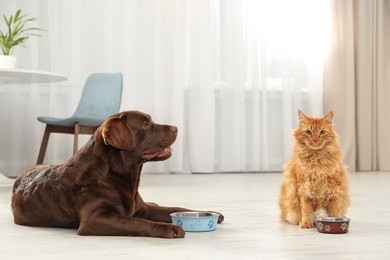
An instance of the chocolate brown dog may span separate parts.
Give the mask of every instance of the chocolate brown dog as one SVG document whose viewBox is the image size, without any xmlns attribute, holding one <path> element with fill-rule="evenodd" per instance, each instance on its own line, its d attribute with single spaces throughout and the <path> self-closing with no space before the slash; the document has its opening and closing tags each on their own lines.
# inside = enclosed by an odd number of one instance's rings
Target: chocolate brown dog
<svg viewBox="0 0 390 260">
<path fill-rule="evenodd" d="M 77 235 L 127 235 L 169 238 L 181 238 L 185 236 L 184 230 L 180 227 L 171 223 L 170 213 L 188 211 L 192 210 L 176 207 L 161 207 L 154 203 L 145 203 L 138 192 L 142 167 L 145 162 L 167 160 L 171 155 L 171 146 L 175 141 L 178 129 L 174 126 L 154 124 L 149 115 L 136 111 L 126 111 L 109 117 L 94 134 L 85 146 L 63 164 L 53 165 L 38 165 L 28 168 L 19 175 L 13 187 L 12 208 L 15 223 L 22 225 L 48 227 L 77 228 Z M 224 218 L 221 214 L 217 222 L 222 223 Z"/>
</svg>

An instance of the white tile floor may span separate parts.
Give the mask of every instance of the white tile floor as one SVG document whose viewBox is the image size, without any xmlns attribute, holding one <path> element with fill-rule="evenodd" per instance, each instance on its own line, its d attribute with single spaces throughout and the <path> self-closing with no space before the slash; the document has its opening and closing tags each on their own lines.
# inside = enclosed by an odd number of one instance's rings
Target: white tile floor
<svg viewBox="0 0 390 260">
<path fill-rule="evenodd" d="M 319 233 L 314 229 L 301 229 L 295 226 L 279 222 L 279 213 L 278 204 L 279 188 L 282 177 L 282 173 L 187 175 L 173 175 L 143 174 L 140 191 L 145 201 L 153 201 L 163 205 L 172 205 L 200 209 L 221 211 L 225 216 L 225 222 L 217 227 L 216 231 L 200 233 L 188 233 L 184 239 L 166 239 L 135 237 L 85 237 L 77 236 L 75 230 L 27 227 L 15 225 L 10 208 L 11 186 L 3 183 L 0 187 L 0 259 L 144 259 L 389 259 L 390 252 L 390 172 L 376 172 L 364 173 L 350 173 L 350 180 L 352 204 L 348 214 L 351 220 L 349 233 L 336 235 Z"/>
</svg>

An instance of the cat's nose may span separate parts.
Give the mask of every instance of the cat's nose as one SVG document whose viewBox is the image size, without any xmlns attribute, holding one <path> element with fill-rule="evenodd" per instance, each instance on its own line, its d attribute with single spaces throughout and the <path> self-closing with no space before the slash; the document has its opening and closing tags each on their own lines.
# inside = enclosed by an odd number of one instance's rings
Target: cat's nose
<svg viewBox="0 0 390 260">
<path fill-rule="evenodd" d="M 316 143 L 318 142 L 318 139 L 313 139 L 313 142 Z"/>
</svg>

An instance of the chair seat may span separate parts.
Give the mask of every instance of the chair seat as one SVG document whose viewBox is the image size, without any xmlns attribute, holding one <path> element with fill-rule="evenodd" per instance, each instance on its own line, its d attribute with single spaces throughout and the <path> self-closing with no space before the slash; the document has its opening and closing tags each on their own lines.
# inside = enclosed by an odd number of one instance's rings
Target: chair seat
<svg viewBox="0 0 390 260">
<path fill-rule="evenodd" d="M 36 119 L 39 121 L 46 124 L 74 127 L 75 123 L 77 122 L 82 126 L 94 127 L 99 126 L 104 122 L 106 118 L 90 117 L 81 117 L 83 116 L 64 118 L 60 118 L 44 116 L 40 116 Z"/>
</svg>

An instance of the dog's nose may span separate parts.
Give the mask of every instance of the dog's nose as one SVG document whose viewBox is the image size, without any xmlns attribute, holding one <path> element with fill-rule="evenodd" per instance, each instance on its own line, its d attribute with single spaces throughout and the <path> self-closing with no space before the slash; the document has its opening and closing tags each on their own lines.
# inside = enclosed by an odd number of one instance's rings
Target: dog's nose
<svg viewBox="0 0 390 260">
<path fill-rule="evenodd" d="M 176 135 L 178 131 L 177 127 L 173 126 L 172 127 L 171 125 L 170 130 L 171 133 Z"/>
</svg>

